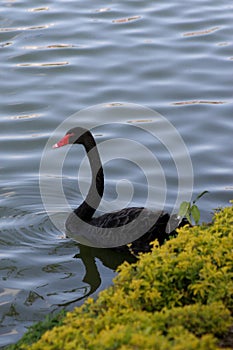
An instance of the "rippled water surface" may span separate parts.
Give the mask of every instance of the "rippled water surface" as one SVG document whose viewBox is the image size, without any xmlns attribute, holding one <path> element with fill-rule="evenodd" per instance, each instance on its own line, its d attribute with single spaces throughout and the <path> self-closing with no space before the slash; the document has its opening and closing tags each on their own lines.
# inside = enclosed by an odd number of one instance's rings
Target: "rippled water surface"
<svg viewBox="0 0 233 350">
<path fill-rule="evenodd" d="M 70 308 L 80 304 L 89 295 L 96 296 L 99 291 L 111 284 L 116 268 L 126 257 L 112 251 L 98 250 L 82 246 L 64 237 L 64 207 L 54 189 L 57 179 L 62 178 L 64 191 L 72 207 L 79 204 L 90 180 L 89 166 L 84 162 L 79 177 L 79 187 L 76 180 L 84 152 L 75 148 L 70 149 L 65 160 L 62 176 L 56 173 L 54 168 L 63 161 L 64 150 L 50 150 L 48 166 L 42 175 L 48 190 L 47 197 L 52 197 L 53 208 L 47 212 L 40 191 L 40 162 L 46 143 L 57 127 L 78 124 L 92 128 L 98 143 L 105 143 L 102 154 L 105 164 L 106 191 L 101 210 L 128 204 L 130 195 L 132 205 L 144 205 L 146 201 L 148 176 L 159 180 L 154 184 L 155 206 L 159 205 L 161 185 L 165 178 L 166 188 L 165 208 L 172 212 L 179 188 L 179 175 L 185 180 L 186 170 L 177 173 L 176 166 L 182 158 L 165 123 L 161 129 L 161 117 L 174 127 L 183 140 L 191 159 L 193 171 L 193 197 L 205 189 L 210 192 L 198 202 L 203 220 L 208 221 L 214 208 L 228 205 L 229 200 L 233 198 L 232 161 L 233 64 L 232 19 L 233 6 L 229 0 L 220 1 L 157 2 L 135 1 L 106 2 L 80 1 L 41 1 L 38 7 L 24 0 L 17 1 L 1 1 L 0 24 L 0 166 L 1 170 L 0 187 L 0 209 L 1 213 L 0 230 L 0 347 L 17 341 L 33 322 L 43 319 L 48 312 L 56 311 L 63 307 Z M 145 157 L 146 172 L 138 166 L 144 157 L 141 151 L 118 140 L 118 144 L 105 142 L 120 138 L 131 140 L 153 152 L 157 167 Z M 138 127 L 152 131 L 158 136 L 156 141 Z M 57 130 L 53 136 L 54 143 L 62 136 L 61 129 Z M 161 143 L 159 139 L 161 130 L 166 141 Z M 61 223 L 60 228 L 54 224 L 54 220 Z M 82 114 L 75 113 L 87 107 Z M 175 161 L 172 154 L 176 150 Z M 66 122 L 71 115 L 75 116 Z M 185 196 L 185 185 L 182 190 Z"/>
</svg>

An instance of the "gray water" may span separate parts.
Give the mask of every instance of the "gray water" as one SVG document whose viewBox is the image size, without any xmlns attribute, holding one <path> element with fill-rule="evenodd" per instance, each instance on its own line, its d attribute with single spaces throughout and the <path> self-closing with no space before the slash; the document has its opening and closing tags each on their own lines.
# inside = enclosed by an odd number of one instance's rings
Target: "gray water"
<svg viewBox="0 0 233 350">
<path fill-rule="evenodd" d="M 1 219 L 0 224 L 0 347 L 18 340 L 31 324 L 44 318 L 47 313 L 64 308 L 70 309 L 79 304 L 89 295 L 96 296 L 100 290 L 111 284 L 116 268 L 126 257 L 111 251 L 91 249 L 63 237 L 65 233 L 50 220 L 57 215 L 62 224 L 64 210 L 54 192 L 55 203 L 52 214 L 46 211 L 40 192 L 40 164 L 43 151 L 50 136 L 61 123 L 77 112 L 90 107 L 90 111 L 74 117 L 74 122 L 84 126 L 96 126 L 94 133 L 98 143 L 118 138 L 131 139 L 153 151 L 165 175 L 167 192 L 164 208 L 171 212 L 177 197 L 178 180 L 176 168 L 166 147 L 144 133 L 138 131 L 138 127 L 149 128 L 157 132 L 157 112 L 171 124 L 182 138 L 192 161 L 193 173 L 193 198 L 202 191 L 209 190 L 208 194 L 200 200 L 201 221 L 210 221 L 215 208 L 226 206 L 233 197 L 232 163 L 233 51 L 233 25 L 232 18 L 233 6 L 231 1 L 196 1 L 182 2 L 178 0 L 166 3 L 162 1 L 151 2 L 127 1 L 114 2 L 70 1 L 53 1 L 41 2 L 37 8 L 24 1 L 1 1 L 0 24 L 0 157 L 1 161 L 0 194 Z M 124 159 L 125 147 L 119 142 L 119 151 L 123 153 L 122 158 L 109 160 L 105 165 L 106 190 L 104 203 L 110 203 L 117 198 L 116 183 L 121 183 L 124 194 L 133 184 L 134 192 L 130 204 L 141 206 L 146 202 L 147 184 L 144 172 L 135 163 L 128 161 L 138 155 L 133 148 L 126 149 L 128 159 Z M 83 151 L 74 148 L 69 151 L 64 166 L 63 187 L 72 207 L 81 202 L 80 190 L 77 184 L 77 172 L 84 155 Z M 90 176 L 89 167 L 85 167 L 79 178 L 84 187 L 88 185 Z M 63 150 L 56 150 L 50 157 L 54 163 L 60 163 Z M 44 175 L 53 186 L 57 177 L 50 165 L 50 171 Z M 156 173 L 156 169 L 149 162 L 146 175 Z M 137 110 L 134 104 L 143 106 L 138 115 L 130 112 Z M 53 136 L 55 142 L 62 136 L 59 132 Z M 155 191 L 159 197 L 160 186 L 155 186 Z M 117 203 L 124 204 L 124 195 Z M 148 118 L 147 109 L 154 111 Z M 160 203 L 155 195 L 155 206 Z M 115 147 L 109 148 L 109 156 Z"/>
</svg>

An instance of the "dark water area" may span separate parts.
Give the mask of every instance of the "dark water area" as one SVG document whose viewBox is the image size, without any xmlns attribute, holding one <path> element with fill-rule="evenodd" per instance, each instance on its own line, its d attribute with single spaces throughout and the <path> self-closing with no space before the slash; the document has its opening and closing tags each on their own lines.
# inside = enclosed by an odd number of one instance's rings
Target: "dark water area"
<svg viewBox="0 0 233 350">
<path fill-rule="evenodd" d="M 184 199 L 194 197 L 205 189 L 210 192 L 200 200 L 201 221 L 210 221 L 214 209 L 228 205 L 233 196 L 232 160 L 233 132 L 233 61 L 232 20 L 233 6 L 230 1 L 197 1 L 165 3 L 161 1 L 152 3 L 134 1 L 111 3 L 84 1 L 43 1 L 36 7 L 23 1 L 1 1 L 0 27 L 0 218 L 0 347 L 16 342 L 33 322 L 41 320 L 50 312 L 79 305 L 89 296 L 96 297 L 100 291 L 111 284 L 117 268 L 127 257 L 111 251 L 85 247 L 63 236 L 66 207 L 55 187 L 62 182 L 64 192 L 70 206 L 74 207 L 81 202 L 90 182 L 90 171 L 82 149 L 72 148 L 67 151 L 51 150 L 52 141 L 56 142 L 68 128 L 77 125 L 92 128 L 101 152 L 105 174 L 106 190 L 100 212 L 117 209 L 129 204 L 139 206 L 147 204 L 156 208 L 162 205 L 170 212 Z M 147 202 L 147 194 L 152 189 L 152 195 Z M 153 155 L 151 160 L 147 154 L 148 149 Z M 62 163 L 64 171 L 59 172 Z"/>
</svg>

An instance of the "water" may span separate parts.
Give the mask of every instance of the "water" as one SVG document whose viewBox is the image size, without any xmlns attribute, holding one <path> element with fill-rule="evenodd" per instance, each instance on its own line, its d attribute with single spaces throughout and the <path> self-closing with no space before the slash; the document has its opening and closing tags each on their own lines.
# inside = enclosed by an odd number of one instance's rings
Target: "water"
<svg viewBox="0 0 233 350">
<path fill-rule="evenodd" d="M 99 143 L 117 138 L 132 139 L 154 152 L 166 176 L 167 192 L 165 207 L 171 211 L 176 200 L 178 183 L 176 168 L 166 148 L 138 131 L 138 126 L 155 128 L 157 120 L 153 115 L 149 121 L 144 112 L 134 118 L 132 114 L 124 113 L 129 103 L 141 105 L 158 112 L 171 123 L 182 137 L 190 155 L 194 174 L 194 196 L 204 190 L 211 192 L 198 202 L 203 220 L 208 221 L 214 208 L 228 205 L 229 200 L 233 198 L 232 163 L 232 104 L 232 76 L 233 70 L 232 15 L 233 7 L 229 1 L 190 1 L 186 4 L 177 0 L 170 4 L 161 1 L 154 3 L 132 1 L 115 3 L 70 1 L 48 1 L 36 7 L 23 1 L 1 1 L 0 24 L 0 104 L 0 156 L 1 162 L 0 199 L 1 220 L 0 227 L 0 254 L 1 258 L 0 275 L 0 346 L 15 342 L 33 322 L 43 319 L 48 312 L 56 311 L 63 307 L 71 308 L 81 303 L 89 295 L 95 296 L 112 282 L 116 267 L 125 259 L 119 254 L 80 246 L 76 243 L 63 237 L 62 232 L 54 225 L 44 207 L 39 188 L 40 162 L 45 145 L 56 128 L 71 115 L 85 108 L 100 104 L 96 109 L 99 113 L 84 113 L 76 119 L 83 126 L 96 124 L 95 135 Z M 125 203 L 124 193 L 131 195 L 129 181 L 134 187 L 132 203 L 139 206 L 145 203 L 147 190 L 146 176 L 136 165 L 126 160 L 112 158 L 105 165 L 106 183 L 105 204 L 102 209 Z M 76 178 L 78 169 L 84 154 L 82 150 L 71 149 L 65 162 L 63 178 L 64 189 L 72 205 L 80 203 L 81 198 Z M 89 169 L 84 165 L 79 186 L 85 192 L 89 179 Z M 60 203 L 57 197 L 57 207 L 51 215 L 62 221 Z M 52 157 L 54 164 L 59 163 L 63 153 L 58 152 Z M 133 148 L 129 148 L 127 155 L 129 159 L 136 156 Z M 149 161 L 146 174 L 153 174 L 154 168 Z M 56 178 L 51 166 L 50 174 L 53 184 Z M 117 198 L 116 182 L 122 190 Z M 124 147 L 119 144 L 119 152 L 126 153 Z M 108 157 L 115 148 L 110 145 Z"/>
</svg>

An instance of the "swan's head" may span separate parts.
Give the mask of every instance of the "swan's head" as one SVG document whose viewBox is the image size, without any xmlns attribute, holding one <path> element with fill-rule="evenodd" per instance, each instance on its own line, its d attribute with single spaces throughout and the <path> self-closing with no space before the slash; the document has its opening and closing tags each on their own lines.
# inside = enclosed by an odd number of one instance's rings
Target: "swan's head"
<svg viewBox="0 0 233 350">
<path fill-rule="evenodd" d="M 73 143 L 84 145 L 90 137 L 92 138 L 90 131 L 84 128 L 80 127 L 76 127 L 71 129 L 70 129 L 62 139 L 55 144 L 54 143 L 53 148 L 58 148 L 64 146 L 68 144 L 75 144 Z"/>
</svg>

